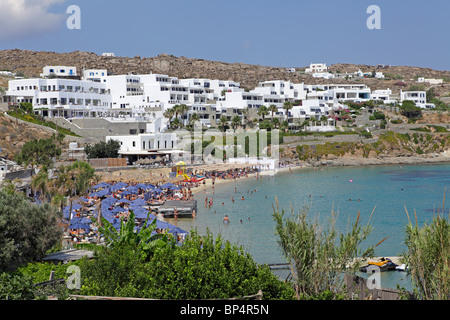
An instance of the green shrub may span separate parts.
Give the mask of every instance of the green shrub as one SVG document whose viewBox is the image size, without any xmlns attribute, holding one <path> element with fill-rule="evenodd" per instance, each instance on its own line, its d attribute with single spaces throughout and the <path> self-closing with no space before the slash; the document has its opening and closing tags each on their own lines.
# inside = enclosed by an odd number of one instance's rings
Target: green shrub
<svg viewBox="0 0 450 320">
<path fill-rule="evenodd" d="M 33 284 L 31 277 L 27 276 L 14 275 L 6 273 L 0 273 L 0 300 L 31 300 L 35 299 Z"/>
</svg>

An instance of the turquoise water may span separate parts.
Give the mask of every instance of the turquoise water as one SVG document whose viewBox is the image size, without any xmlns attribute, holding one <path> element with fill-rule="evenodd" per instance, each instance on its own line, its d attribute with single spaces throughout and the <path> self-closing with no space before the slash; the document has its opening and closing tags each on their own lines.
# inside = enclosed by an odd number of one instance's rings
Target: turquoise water
<svg viewBox="0 0 450 320">
<path fill-rule="evenodd" d="M 265 176 L 260 181 L 255 178 L 239 179 L 233 182 L 216 185 L 213 195 L 212 188 L 197 193 L 198 207 L 197 218 L 193 220 L 183 219 L 175 223 L 187 231 L 195 227 L 202 235 L 208 229 L 215 235 L 221 234 L 225 239 L 242 246 L 259 263 L 279 263 L 285 261 L 277 243 L 275 232 L 275 226 L 272 216 L 277 196 L 279 208 L 290 214 L 292 208 L 296 212 L 308 205 L 310 217 L 316 217 L 323 223 L 327 222 L 333 209 L 338 215 L 337 227 L 342 233 L 346 230 L 348 221 L 354 222 L 359 211 L 362 224 L 368 223 L 370 215 L 374 211 L 370 223 L 373 229 L 370 236 L 363 246 L 374 244 L 386 237 L 390 237 L 376 248 L 375 256 L 400 256 L 404 249 L 403 239 L 405 227 L 408 222 L 405 205 L 413 222 L 415 208 L 419 225 L 429 222 L 442 206 L 445 188 L 450 189 L 450 164 L 434 164 L 432 165 L 409 165 L 325 168 L 319 170 L 310 168 L 297 169 L 292 172 L 280 172 L 273 177 Z M 213 205 L 210 209 L 204 207 L 205 197 L 213 198 Z M 394 276 L 390 273 L 386 277 L 398 282 L 401 276 Z M 222 221 L 225 215 L 229 215 L 230 223 L 225 225 Z M 449 214 L 450 198 L 447 197 L 446 213 Z M 241 196 L 245 196 L 245 200 L 241 200 Z M 232 195 L 235 203 L 230 200 Z"/>
</svg>

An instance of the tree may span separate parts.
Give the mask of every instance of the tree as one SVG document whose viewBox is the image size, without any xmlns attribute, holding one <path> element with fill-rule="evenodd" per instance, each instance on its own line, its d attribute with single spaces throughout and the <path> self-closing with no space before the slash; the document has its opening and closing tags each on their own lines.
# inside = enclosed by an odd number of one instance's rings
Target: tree
<svg viewBox="0 0 450 320">
<path fill-rule="evenodd" d="M 183 120 L 185 116 L 185 114 L 189 109 L 188 105 L 182 104 L 178 106 L 178 109 L 181 115 L 181 124 L 183 127 L 184 122 Z"/>
<path fill-rule="evenodd" d="M 241 122 L 241 118 L 237 115 L 232 118 L 231 123 L 235 130 L 236 128 L 237 130 L 237 127 L 241 125 L 242 121 Z"/>
<path fill-rule="evenodd" d="M 274 112 L 275 114 L 278 110 L 277 106 L 273 104 L 271 105 L 270 105 L 268 109 L 271 113 L 271 118 L 274 119 Z"/>
<path fill-rule="evenodd" d="M 210 232 L 205 236 L 199 236 L 194 229 L 179 246 L 172 242 L 164 246 L 157 247 L 153 254 L 147 259 L 136 246 L 117 246 L 107 254 L 100 250 L 94 261 L 86 261 L 86 265 L 82 266 L 83 285 L 81 294 L 119 296 L 160 299 L 216 299 L 238 297 L 256 294 L 261 289 L 265 299 L 292 299 L 293 291 L 290 285 L 277 279 L 267 266 L 260 266 L 255 263 L 250 255 L 244 252 L 241 248 L 224 241 L 219 237 L 214 240 Z"/>
<path fill-rule="evenodd" d="M 181 246 L 172 247 L 167 246 L 155 251 L 145 270 L 149 280 L 148 287 L 152 288 L 148 297 L 160 299 L 222 299 L 256 294 L 261 289 L 265 299 L 292 299 L 293 291 L 290 284 L 278 280 L 268 267 L 256 264 L 250 255 L 244 252 L 243 248 L 232 244 L 228 241 L 224 241 L 219 235 L 215 240 L 209 231 L 203 237 L 193 230 L 189 234 Z"/>
<path fill-rule="evenodd" d="M 169 129 L 171 129 L 172 117 L 173 117 L 175 113 L 173 109 L 174 108 L 169 108 L 171 109 L 168 109 L 164 112 L 163 116 L 168 119 L 169 119 Z"/>
<path fill-rule="evenodd" d="M 19 104 L 20 109 L 21 109 L 28 114 L 32 113 L 33 109 L 33 107 L 31 103 L 27 102 L 23 102 Z"/>
<path fill-rule="evenodd" d="M 361 227 L 358 212 L 356 220 L 348 229 L 347 233 L 340 234 L 335 228 L 336 218 L 334 211 L 328 226 L 320 226 L 317 222 L 309 221 L 308 208 L 304 208 L 297 214 L 292 213 L 291 217 L 284 218 L 284 209 L 280 212 L 277 207 L 273 215 L 276 225 L 276 233 L 279 238 L 278 242 L 290 266 L 293 277 L 297 297 L 315 296 L 327 291 L 337 295 L 344 294 L 343 272 L 354 273 L 359 270 L 360 258 L 364 259 L 373 255 L 375 245 L 362 252 L 358 246 L 367 238 L 371 231 L 371 226 Z"/>
<path fill-rule="evenodd" d="M 399 108 L 400 108 L 400 113 L 408 118 L 416 118 L 420 116 L 421 114 L 421 108 L 416 106 L 414 102 L 410 100 L 404 100 Z"/>
<path fill-rule="evenodd" d="M 96 181 L 97 177 L 95 173 L 95 169 L 90 166 L 87 162 L 80 161 L 76 161 L 67 167 L 66 171 L 67 170 L 71 180 L 73 180 L 74 189 L 75 196 L 78 196 L 86 192 L 92 182 Z"/>
<path fill-rule="evenodd" d="M 56 210 L 50 205 L 46 203 L 38 206 L 30 203 L 24 196 L 18 193 L 10 194 L 0 189 L 0 249 L 0 271 L 13 270 L 19 266 L 28 262 L 38 260 L 44 256 L 45 252 L 60 242 L 62 234 L 61 230 L 58 226 L 60 219 L 57 215 Z"/>
<path fill-rule="evenodd" d="M 20 152 L 15 155 L 15 161 L 20 165 L 24 164 L 26 166 L 31 165 L 33 170 L 35 166 L 43 165 L 47 166 L 51 166 L 53 162 L 53 158 L 58 158 L 61 154 L 61 149 L 55 142 L 54 138 L 49 138 L 47 139 L 34 139 L 26 142 L 23 146 Z"/>
<path fill-rule="evenodd" d="M 285 101 L 283 105 L 283 108 L 286 112 L 286 120 L 288 119 L 289 115 L 289 109 L 290 111 L 293 107 L 293 106 L 292 102 L 288 101 Z"/>
<path fill-rule="evenodd" d="M 406 228 L 405 237 L 406 251 L 403 255 L 408 266 L 408 272 L 411 276 L 414 287 L 416 296 L 421 299 L 430 300 L 448 300 L 450 296 L 450 225 L 449 220 L 444 217 L 444 204 L 442 210 L 437 214 L 429 224 L 419 227 L 416 219 L 416 224 L 412 225 L 407 209 L 408 221 Z"/>
<path fill-rule="evenodd" d="M 228 120 L 226 116 L 221 116 L 219 119 L 219 128 L 220 126 L 225 133 L 225 129 L 228 124 Z"/>
<path fill-rule="evenodd" d="M 197 113 L 193 113 L 191 116 L 190 120 L 190 124 L 192 127 L 195 123 L 196 122 L 200 120 L 200 118 L 198 114 Z"/>
<path fill-rule="evenodd" d="M 261 116 L 263 121 L 264 121 L 266 114 L 267 116 L 269 112 L 266 106 L 262 105 L 263 106 L 260 106 L 257 112 L 259 116 Z"/>
<path fill-rule="evenodd" d="M 88 158 L 88 159 L 97 158 L 117 158 L 119 155 L 120 146 L 120 142 L 117 140 L 111 139 L 106 142 L 102 141 L 93 145 L 88 144 L 85 148 L 85 152 Z"/>
</svg>

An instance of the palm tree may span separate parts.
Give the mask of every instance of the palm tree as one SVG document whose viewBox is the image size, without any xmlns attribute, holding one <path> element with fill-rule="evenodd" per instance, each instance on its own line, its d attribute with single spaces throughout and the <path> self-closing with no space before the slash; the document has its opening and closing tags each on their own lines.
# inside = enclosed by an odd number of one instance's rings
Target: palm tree
<svg viewBox="0 0 450 320">
<path fill-rule="evenodd" d="M 289 109 L 290 111 L 293 107 L 293 106 L 292 102 L 288 101 L 285 101 L 283 105 L 283 109 L 286 110 L 286 119 L 288 119 L 289 115 Z"/>
<path fill-rule="evenodd" d="M 43 201 L 48 199 L 50 182 L 49 174 L 48 170 L 46 166 L 42 166 L 38 173 L 32 177 L 31 182 L 31 187 L 34 189 L 35 193 L 40 193 L 40 195 L 38 199 Z"/>
<path fill-rule="evenodd" d="M 232 125 L 235 130 L 236 130 L 238 126 L 240 126 L 242 122 L 240 117 L 237 115 L 236 115 L 232 118 L 231 123 Z"/>
<path fill-rule="evenodd" d="M 173 117 L 175 113 L 173 109 L 174 108 L 170 108 L 165 111 L 163 115 L 164 117 L 169 119 L 169 129 L 171 129 L 171 127 L 172 117 Z"/>
<path fill-rule="evenodd" d="M 269 112 L 266 106 L 262 105 L 261 105 L 258 110 L 257 112 L 259 116 L 262 116 L 262 120 L 264 121 L 265 117 Z"/>
<path fill-rule="evenodd" d="M 322 115 L 320 119 L 321 124 L 322 122 L 326 122 L 324 123 L 327 124 L 329 117 L 328 117 L 324 115 Z"/>
<path fill-rule="evenodd" d="M 219 120 L 219 127 L 221 127 L 225 133 L 225 128 L 228 123 L 228 120 L 226 116 L 221 116 Z"/>
<path fill-rule="evenodd" d="M 185 115 L 185 114 L 189 109 L 189 107 L 188 106 L 184 104 L 180 104 L 179 106 L 178 104 L 178 110 L 181 115 L 181 119 L 182 119 L 181 121 L 182 127 L 184 123 L 183 119 Z"/>
<path fill-rule="evenodd" d="M 193 126 L 195 122 L 199 121 L 200 119 L 199 115 L 197 113 L 193 113 L 191 116 L 190 121 L 189 121 L 191 126 Z"/>
<path fill-rule="evenodd" d="M 272 123 L 274 128 L 279 128 L 280 124 L 280 119 L 278 118 L 273 118 Z"/>
<path fill-rule="evenodd" d="M 174 118 L 173 122 L 172 120 L 172 125 L 174 128 L 178 128 L 182 126 L 180 125 L 182 125 L 180 120 L 178 118 Z"/>
<path fill-rule="evenodd" d="M 271 105 L 270 105 L 268 109 L 271 113 L 271 118 L 274 119 L 274 112 L 275 114 L 278 110 L 277 106 L 273 104 Z"/>
</svg>

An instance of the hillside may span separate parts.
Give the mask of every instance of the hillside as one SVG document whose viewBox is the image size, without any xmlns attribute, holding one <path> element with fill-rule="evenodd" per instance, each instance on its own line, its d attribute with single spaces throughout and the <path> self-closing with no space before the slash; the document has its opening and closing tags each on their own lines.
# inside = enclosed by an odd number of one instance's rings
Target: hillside
<svg viewBox="0 0 450 320">
<path fill-rule="evenodd" d="M 12 160 L 14 159 L 14 155 L 21 150 L 22 146 L 28 141 L 36 138 L 37 139 L 48 138 L 52 135 L 50 131 L 30 124 L 24 123 L 19 122 L 16 124 L 15 120 L 8 117 L 4 113 L 0 112 L 0 147 L 1 149 L 0 156 L 7 159 Z"/>
<path fill-rule="evenodd" d="M 252 89 L 261 81 L 270 80 L 289 80 L 295 83 L 317 84 L 330 82 L 330 80 L 315 78 L 302 72 L 306 66 L 288 66 L 298 68 L 295 73 L 288 72 L 285 68 L 246 64 L 242 63 L 230 63 L 200 59 L 181 57 L 165 54 L 161 54 L 155 57 L 104 57 L 91 52 L 78 51 L 67 53 L 45 52 L 39 52 L 24 50 L 15 49 L 0 51 L 0 70 L 6 70 L 23 73 L 26 77 L 38 77 L 45 65 L 68 65 L 77 67 L 79 73 L 84 68 L 100 68 L 107 69 L 111 74 L 146 73 L 159 73 L 180 78 L 203 78 L 227 80 L 233 80 L 241 83 L 241 88 Z M 379 89 L 390 88 L 396 93 L 401 88 L 394 85 L 401 78 L 408 86 L 415 83 L 415 77 L 422 76 L 429 78 L 445 78 L 450 79 L 450 71 L 441 71 L 424 68 L 401 66 L 391 66 L 385 67 L 365 65 L 345 64 L 336 64 L 329 67 L 332 72 L 338 70 L 342 73 L 356 71 L 360 68 L 363 72 L 376 70 L 392 76 L 390 80 L 366 79 L 358 81 L 369 84 L 372 89 Z M 443 95 L 450 92 L 450 82 L 436 88 L 437 93 Z M 333 79 L 333 83 L 354 83 L 355 80 Z M 5 80 L 0 85 L 5 87 Z"/>
</svg>

